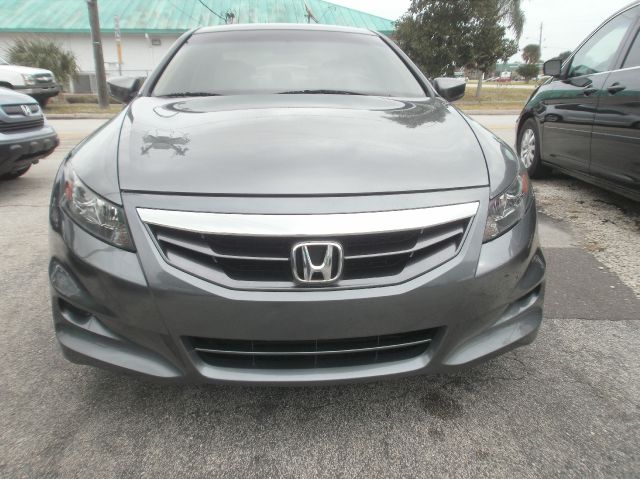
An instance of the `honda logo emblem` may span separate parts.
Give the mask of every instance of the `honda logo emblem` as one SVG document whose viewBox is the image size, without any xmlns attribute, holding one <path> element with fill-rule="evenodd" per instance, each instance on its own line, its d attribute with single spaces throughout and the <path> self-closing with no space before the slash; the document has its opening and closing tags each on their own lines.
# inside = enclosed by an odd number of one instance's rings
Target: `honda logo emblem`
<svg viewBox="0 0 640 479">
<path fill-rule="evenodd" d="M 296 244 L 292 249 L 292 270 L 294 278 L 297 282 L 304 284 L 326 284 L 334 282 L 338 280 L 342 273 L 344 259 L 343 256 L 343 250 L 340 244 L 335 242 L 305 242 Z"/>
</svg>

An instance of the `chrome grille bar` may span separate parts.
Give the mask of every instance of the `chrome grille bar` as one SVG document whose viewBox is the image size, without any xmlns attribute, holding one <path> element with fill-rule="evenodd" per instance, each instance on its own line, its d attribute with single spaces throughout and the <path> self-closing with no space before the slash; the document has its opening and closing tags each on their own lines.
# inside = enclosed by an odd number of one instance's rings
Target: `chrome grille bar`
<svg viewBox="0 0 640 479">
<path fill-rule="evenodd" d="M 138 208 L 138 213 L 142 221 L 148 224 L 186 231 L 209 234 L 252 236 L 275 236 L 296 237 L 350 235 L 380 233 L 426 228 L 472 217 L 478 210 L 479 202 L 466 203 L 426 208 L 360 213 L 295 215 L 287 214 L 236 214 L 178 211 Z"/>
<path fill-rule="evenodd" d="M 371 352 L 402 348 L 431 343 L 431 338 L 421 340 L 387 345 L 348 349 L 328 350 L 292 351 L 245 351 L 205 348 L 206 347 L 194 347 L 196 351 L 204 353 L 237 355 L 256 356 L 289 356 L 304 355 L 308 356 L 317 355 L 326 355 L 349 354 L 367 352 Z"/>
</svg>

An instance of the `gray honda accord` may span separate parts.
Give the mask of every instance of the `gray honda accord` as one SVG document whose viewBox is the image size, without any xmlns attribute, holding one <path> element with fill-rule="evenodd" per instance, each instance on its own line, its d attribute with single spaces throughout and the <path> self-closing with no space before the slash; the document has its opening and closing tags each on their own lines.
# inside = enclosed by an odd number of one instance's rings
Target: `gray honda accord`
<svg viewBox="0 0 640 479">
<path fill-rule="evenodd" d="M 65 356 L 73 362 L 106 367 L 168 381 L 296 384 L 351 381 L 452 371 L 487 359 L 534 340 L 542 320 L 545 262 L 537 237 L 535 200 L 526 170 L 509 146 L 449 104 L 464 95 L 464 82 L 440 77 L 429 82 L 400 49 L 386 37 L 366 30 L 326 26 L 288 25 L 237 25 L 193 30 L 180 37 L 147 80 L 118 77 L 110 82 L 111 95 L 128 104 L 121 113 L 73 149 L 63 162 L 54 183 L 50 207 L 50 276 L 55 333 Z"/>
</svg>

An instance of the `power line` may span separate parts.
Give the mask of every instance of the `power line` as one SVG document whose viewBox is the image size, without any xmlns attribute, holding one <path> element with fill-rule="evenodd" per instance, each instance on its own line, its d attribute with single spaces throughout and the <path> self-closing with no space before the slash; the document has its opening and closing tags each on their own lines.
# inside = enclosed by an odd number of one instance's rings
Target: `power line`
<svg viewBox="0 0 640 479">
<path fill-rule="evenodd" d="M 222 16 L 214 11 L 210 8 L 201 0 L 197 0 L 199 3 L 216 16 L 226 23 L 226 19 Z"/>
</svg>

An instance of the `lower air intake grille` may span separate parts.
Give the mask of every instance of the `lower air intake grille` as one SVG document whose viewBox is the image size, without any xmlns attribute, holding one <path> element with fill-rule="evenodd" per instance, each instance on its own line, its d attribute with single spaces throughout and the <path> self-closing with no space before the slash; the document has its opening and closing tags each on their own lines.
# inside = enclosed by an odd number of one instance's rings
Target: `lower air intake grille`
<svg viewBox="0 0 640 479">
<path fill-rule="evenodd" d="M 374 364 L 409 359 L 425 353 L 437 330 L 430 329 L 421 331 L 381 336 L 328 340 L 290 341 L 265 341 L 231 340 L 190 337 L 186 339 L 202 361 L 213 366 L 246 369 L 300 369 L 342 367 Z"/>
<path fill-rule="evenodd" d="M 44 120 L 41 116 L 40 118 L 31 120 L 18 121 L 14 122 L 4 122 L 0 121 L 0 132 L 7 133 L 17 131 L 42 127 L 44 124 Z"/>
</svg>

